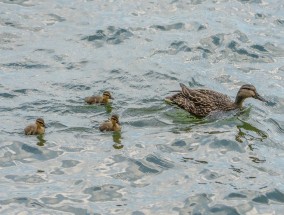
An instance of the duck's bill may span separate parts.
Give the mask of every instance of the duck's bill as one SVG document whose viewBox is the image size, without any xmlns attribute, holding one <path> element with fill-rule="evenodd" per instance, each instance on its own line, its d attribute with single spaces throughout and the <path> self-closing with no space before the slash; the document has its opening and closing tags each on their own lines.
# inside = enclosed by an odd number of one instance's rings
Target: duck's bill
<svg viewBox="0 0 284 215">
<path fill-rule="evenodd" d="M 263 102 L 267 102 L 267 100 L 265 99 L 257 93 L 256 94 L 254 98 L 259 100 Z"/>
</svg>

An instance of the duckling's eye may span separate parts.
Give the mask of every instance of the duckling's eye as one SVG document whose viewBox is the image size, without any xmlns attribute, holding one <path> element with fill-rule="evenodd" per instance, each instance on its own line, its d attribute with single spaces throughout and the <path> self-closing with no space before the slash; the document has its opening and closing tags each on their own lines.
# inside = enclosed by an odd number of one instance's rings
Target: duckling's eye
<svg viewBox="0 0 284 215">
<path fill-rule="evenodd" d="M 105 95 L 103 96 L 110 97 L 110 95 L 106 93 L 102 95 Z"/>
<path fill-rule="evenodd" d="M 118 119 L 113 117 L 114 118 L 110 118 L 113 120 L 117 123 L 118 123 Z"/>
<path fill-rule="evenodd" d="M 44 122 L 40 121 L 37 121 L 37 123 L 43 126 L 44 126 Z"/>
</svg>

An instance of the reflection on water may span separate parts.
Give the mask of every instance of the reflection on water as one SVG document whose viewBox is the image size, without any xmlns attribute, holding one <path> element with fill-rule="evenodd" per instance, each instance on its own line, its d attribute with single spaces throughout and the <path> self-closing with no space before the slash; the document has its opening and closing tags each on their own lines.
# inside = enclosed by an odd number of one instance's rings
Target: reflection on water
<svg viewBox="0 0 284 215">
<path fill-rule="evenodd" d="M 252 156 L 248 157 L 255 163 L 263 163 L 267 160 L 257 158 L 257 157 Z"/>
<path fill-rule="evenodd" d="M 108 104 L 105 104 L 105 109 L 107 113 L 111 113 L 112 111 L 112 106 L 109 102 Z"/>
<path fill-rule="evenodd" d="M 121 145 L 121 138 L 122 140 L 121 133 L 120 131 L 117 132 L 113 132 L 113 136 L 112 134 L 114 145 L 113 143 L 113 148 L 118 149 L 122 149 L 124 147 L 122 143 Z"/>
<path fill-rule="evenodd" d="M 42 135 L 38 135 L 37 138 L 39 141 L 37 143 L 38 146 L 44 146 L 44 145 L 46 141 L 44 138 L 44 134 Z"/>
<path fill-rule="evenodd" d="M 249 141 L 254 140 L 258 140 L 262 141 L 268 137 L 266 133 L 255 127 L 251 124 L 244 121 L 240 120 L 242 123 L 243 124 L 239 125 L 236 126 L 239 131 L 237 134 L 235 139 L 239 142 L 242 143 L 244 140 Z"/>
</svg>

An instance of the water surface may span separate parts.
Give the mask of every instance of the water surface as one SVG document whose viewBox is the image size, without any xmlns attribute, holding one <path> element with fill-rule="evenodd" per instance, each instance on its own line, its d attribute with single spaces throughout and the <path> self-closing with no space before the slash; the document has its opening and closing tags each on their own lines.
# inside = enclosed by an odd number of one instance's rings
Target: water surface
<svg viewBox="0 0 284 215">
<path fill-rule="evenodd" d="M 1 0 L 0 5 L 0 119 L 0 210 L 1 214 L 134 214 L 282 214 L 284 203 L 284 144 L 284 88 L 283 84 L 284 72 L 284 31 L 283 2 L 267 0 L 173 1 L 65 1 Z M 211 120 L 198 119 L 175 107 L 170 106 L 163 101 L 170 91 L 179 89 L 180 82 L 194 88 L 203 87 L 226 93 L 233 99 L 240 86 L 245 83 L 253 84 L 261 95 L 270 101 L 266 104 L 252 99 L 245 100 L 246 110 L 240 115 Z M 121 133 L 101 133 L 98 129 L 99 123 L 107 119 L 114 113 L 119 114 L 123 129 Z M 84 97 L 101 93 L 105 90 L 110 90 L 115 98 L 109 106 L 91 106 L 84 104 Z M 44 136 L 25 136 L 22 129 L 38 117 L 43 117 L 48 127 Z"/>
</svg>

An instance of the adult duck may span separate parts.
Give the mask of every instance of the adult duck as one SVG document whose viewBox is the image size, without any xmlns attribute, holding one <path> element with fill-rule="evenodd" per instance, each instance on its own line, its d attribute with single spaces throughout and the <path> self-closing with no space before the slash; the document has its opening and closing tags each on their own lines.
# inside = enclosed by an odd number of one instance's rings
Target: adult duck
<svg viewBox="0 0 284 215">
<path fill-rule="evenodd" d="M 246 98 L 252 98 L 260 100 L 260 101 L 267 102 L 266 100 L 257 93 L 256 89 L 253 85 L 247 84 L 243 85 L 239 90 L 236 96 L 235 101 L 233 101 L 226 95 L 212 90 L 204 89 L 192 89 L 185 86 L 185 85 L 180 82 L 181 90 L 172 96 L 166 97 L 166 101 L 172 104 L 174 104 L 194 115 L 200 117 L 204 117 L 209 115 L 215 112 L 229 111 L 242 108 L 243 103 Z"/>
</svg>

